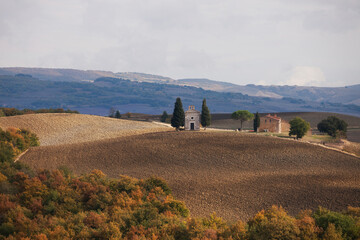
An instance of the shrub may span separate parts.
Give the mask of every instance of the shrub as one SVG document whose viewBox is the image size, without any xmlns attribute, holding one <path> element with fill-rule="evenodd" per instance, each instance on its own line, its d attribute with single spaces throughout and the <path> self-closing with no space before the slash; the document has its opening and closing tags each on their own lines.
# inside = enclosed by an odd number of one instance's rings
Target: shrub
<svg viewBox="0 0 360 240">
<path fill-rule="evenodd" d="M 322 239 L 325 240 L 343 240 L 342 234 L 340 229 L 337 230 L 334 224 L 330 223 L 329 224 L 326 230 Z"/>
<path fill-rule="evenodd" d="M 230 228 L 226 228 L 224 232 L 220 234 L 224 239 L 243 240 L 248 239 L 247 236 L 247 227 L 245 223 L 241 221 L 239 221 L 237 222 L 229 227 Z"/>
<path fill-rule="evenodd" d="M 156 187 L 160 187 L 166 195 L 167 194 L 171 194 L 171 190 L 168 186 L 165 180 L 159 177 L 152 176 L 144 181 L 144 188 L 148 191 L 149 191 L 156 188 Z"/>
<path fill-rule="evenodd" d="M 356 239 L 360 237 L 360 225 L 357 224 L 355 219 L 351 216 L 336 212 L 333 212 L 324 208 L 319 208 L 314 214 L 313 216 L 315 220 L 317 225 L 326 231 L 330 224 L 334 225 L 338 232 L 342 231 L 342 237 L 345 239 Z"/>
<path fill-rule="evenodd" d="M 15 232 L 15 228 L 13 224 L 11 223 L 2 223 L 0 226 L 0 235 L 7 236 L 8 236 L 13 233 Z"/>
<path fill-rule="evenodd" d="M 188 210 L 183 202 L 175 200 L 173 200 L 168 203 L 164 204 L 167 205 L 168 205 L 171 211 L 172 212 L 176 215 L 179 215 L 183 217 L 188 217 L 189 215 L 189 210 Z"/>
<path fill-rule="evenodd" d="M 300 231 L 296 223 L 296 219 L 288 215 L 285 210 L 281 207 L 272 206 L 269 210 L 264 211 L 260 211 L 255 217 L 248 222 L 249 226 L 249 233 L 250 239 L 281 239 L 285 240 L 292 239 L 297 239 L 300 234 Z"/>
<path fill-rule="evenodd" d="M 166 111 L 165 110 L 160 118 L 161 123 L 162 122 L 166 122 L 167 118 L 169 117 Z"/>
<path fill-rule="evenodd" d="M 323 120 L 319 123 L 318 123 L 317 127 L 320 132 L 323 132 L 328 134 L 333 137 L 336 137 L 340 135 L 345 135 L 346 137 L 347 128 L 348 124 L 345 121 L 338 118 L 334 116 L 329 116 L 328 118 Z"/>
<path fill-rule="evenodd" d="M 12 161 L 15 155 L 13 146 L 10 143 L 6 142 L 0 141 L 0 162 L 4 163 L 2 162 Z"/>
<path fill-rule="evenodd" d="M 300 232 L 300 238 L 303 239 L 314 240 L 319 238 L 317 237 L 321 232 L 321 230 L 316 224 L 315 219 L 311 216 L 312 212 L 309 210 L 305 210 L 301 212 L 300 213 L 297 217 L 296 223 L 299 228 Z"/>
</svg>

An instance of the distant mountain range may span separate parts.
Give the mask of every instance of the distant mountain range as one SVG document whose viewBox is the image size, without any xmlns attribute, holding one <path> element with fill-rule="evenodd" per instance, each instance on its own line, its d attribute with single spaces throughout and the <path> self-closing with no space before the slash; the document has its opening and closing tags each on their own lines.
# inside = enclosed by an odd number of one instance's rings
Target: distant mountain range
<svg viewBox="0 0 360 240">
<path fill-rule="evenodd" d="M 178 96 L 183 97 L 184 105 L 191 104 L 200 105 L 203 97 L 207 97 L 208 103 L 212 103 L 212 111 L 219 112 L 229 112 L 239 109 L 245 109 L 268 112 L 277 111 L 327 111 L 347 113 L 360 116 L 360 84 L 351 86 L 331 88 L 327 87 L 295 86 L 264 86 L 251 84 L 244 86 L 206 79 L 182 79 L 176 80 L 168 77 L 134 72 L 126 72 L 114 73 L 109 71 L 38 68 L 15 68 L 0 68 L 0 105 L 32 108 L 49 107 L 69 107 L 83 112 L 104 115 L 108 108 L 115 107 L 123 111 L 150 113 L 159 113 L 164 110 L 171 111 L 174 100 Z"/>
</svg>

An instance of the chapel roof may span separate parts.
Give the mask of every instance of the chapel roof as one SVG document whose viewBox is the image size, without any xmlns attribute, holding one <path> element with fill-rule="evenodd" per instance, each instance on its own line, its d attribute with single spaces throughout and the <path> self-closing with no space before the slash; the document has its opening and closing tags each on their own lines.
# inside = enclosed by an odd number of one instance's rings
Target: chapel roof
<svg viewBox="0 0 360 240">
<path fill-rule="evenodd" d="M 264 117 L 276 120 L 281 120 L 280 116 L 279 118 L 275 113 L 273 117 L 271 114 L 268 114 L 265 116 Z"/>
</svg>

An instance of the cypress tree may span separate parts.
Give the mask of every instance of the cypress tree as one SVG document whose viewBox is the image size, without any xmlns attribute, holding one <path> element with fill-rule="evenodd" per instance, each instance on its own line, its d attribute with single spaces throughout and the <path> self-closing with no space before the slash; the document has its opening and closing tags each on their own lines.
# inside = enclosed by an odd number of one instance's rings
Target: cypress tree
<svg viewBox="0 0 360 240">
<path fill-rule="evenodd" d="M 119 110 L 117 110 L 115 114 L 115 118 L 119 118 L 117 119 L 121 118 L 121 115 Z"/>
<path fill-rule="evenodd" d="M 163 113 L 161 117 L 160 118 L 161 123 L 162 122 L 166 122 L 166 120 L 168 117 L 168 115 L 166 111 L 163 111 Z"/>
<path fill-rule="evenodd" d="M 210 126 L 211 122 L 211 117 L 210 112 L 206 104 L 206 100 L 204 97 L 202 105 L 201 118 L 201 124 L 205 129 L 206 131 L 206 127 L 209 126 Z"/>
<path fill-rule="evenodd" d="M 256 112 L 253 124 L 254 132 L 257 132 L 257 130 L 260 126 L 260 118 L 258 112 Z"/>
<path fill-rule="evenodd" d="M 171 120 L 171 126 L 175 127 L 177 131 L 178 131 L 181 126 L 184 126 L 185 120 L 185 115 L 182 104 L 181 99 L 178 97 L 176 100 L 174 108 L 174 111 Z"/>
</svg>

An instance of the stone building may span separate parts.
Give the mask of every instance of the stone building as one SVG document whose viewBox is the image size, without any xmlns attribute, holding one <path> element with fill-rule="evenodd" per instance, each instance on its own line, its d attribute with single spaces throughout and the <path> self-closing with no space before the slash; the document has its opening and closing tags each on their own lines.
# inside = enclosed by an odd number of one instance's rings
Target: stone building
<svg viewBox="0 0 360 240">
<path fill-rule="evenodd" d="M 200 130 L 200 115 L 201 115 L 199 111 L 195 110 L 195 107 L 191 105 L 187 111 L 185 113 L 185 130 Z"/>
<path fill-rule="evenodd" d="M 260 126 L 258 129 L 259 132 L 276 132 L 274 133 L 288 132 L 290 128 L 290 124 L 288 122 L 284 121 L 279 117 L 276 114 L 272 116 L 271 114 L 267 114 L 266 116 L 262 117 L 260 117 Z"/>
</svg>

